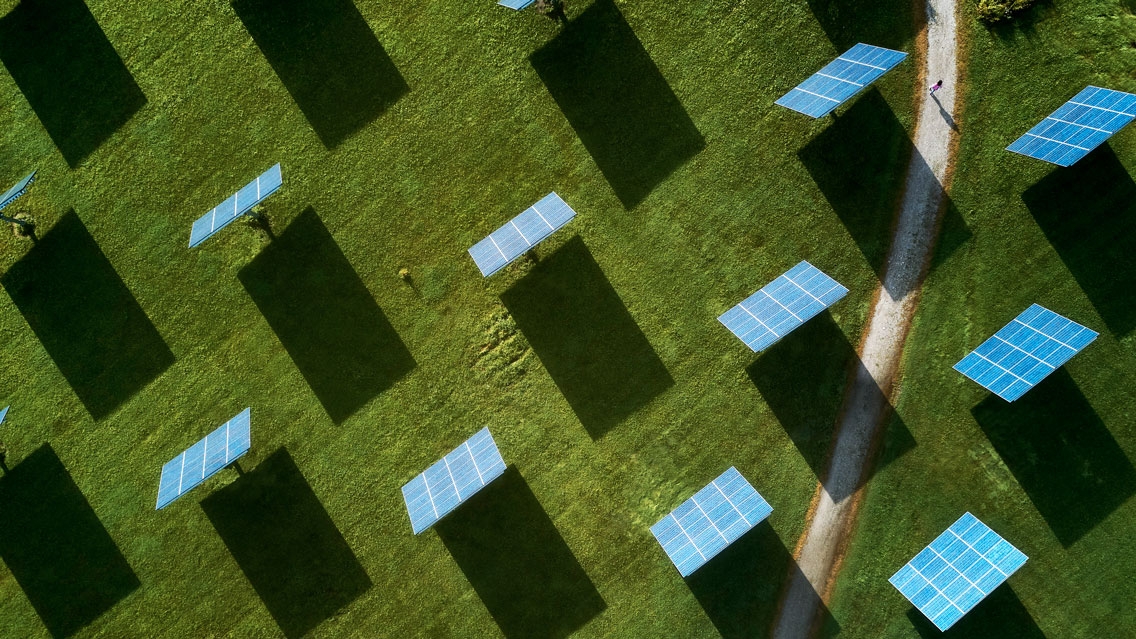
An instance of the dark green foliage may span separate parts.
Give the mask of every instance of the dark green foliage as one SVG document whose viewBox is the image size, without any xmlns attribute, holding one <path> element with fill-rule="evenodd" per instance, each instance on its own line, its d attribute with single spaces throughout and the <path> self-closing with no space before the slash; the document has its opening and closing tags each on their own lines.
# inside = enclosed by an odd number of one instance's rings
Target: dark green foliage
<svg viewBox="0 0 1136 639">
<path fill-rule="evenodd" d="M 1040 2 L 1042 0 L 977 0 L 977 12 L 980 19 L 989 23 L 996 23 L 1010 20 L 1022 12 Z"/>
</svg>

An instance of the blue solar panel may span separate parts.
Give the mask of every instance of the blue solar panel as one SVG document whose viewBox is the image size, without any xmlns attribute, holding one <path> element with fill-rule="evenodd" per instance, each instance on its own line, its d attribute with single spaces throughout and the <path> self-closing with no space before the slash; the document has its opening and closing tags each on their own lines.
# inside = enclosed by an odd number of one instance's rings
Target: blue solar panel
<svg viewBox="0 0 1136 639">
<path fill-rule="evenodd" d="M 815 118 L 826 115 L 897 65 L 907 57 L 907 53 L 859 43 L 776 101 L 776 104 Z"/>
<path fill-rule="evenodd" d="M 280 164 L 276 164 L 219 205 L 194 222 L 191 232 L 189 247 L 195 247 L 247 212 L 282 186 L 282 176 Z"/>
<path fill-rule="evenodd" d="M 653 526 L 651 531 L 683 577 L 690 575 L 733 542 L 770 515 L 773 509 L 733 466 Z"/>
<path fill-rule="evenodd" d="M 506 466 L 487 426 L 401 488 L 414 534 L 418 534 L 427 529 L 489 483 L 504 473 Z"/>
<path fill-rule="evenodd" d="M 1066 167 L 1072 165 L 1136 118 L 1136 95 L 1097 87 L 1089 86 L 1009 146 L 1007 150 Z"/>
<path fill-rule="evenodd" d="M 521 10 L 535 3 L 535 0 L 499 0 L 497 4 L 516 10 Z"/>
<path fill-rule="evenodd" d="M 802 261 L 756 293 L 721 315 L 717 319 L 755 352 L 763 350 L 846 295 L 847 289 L 806 261 Z"/>
<path fill-rule="evenodd" d="M 1027 562 L 1027 557 L 971 514 L 967 512 L 935 540 L 892 576 L 888 581 L 943 632 L 949 628 Z"/>
<path fill-rule="evenodd" d="M 25 193 L 29 185 L 33 183 L 36 175 L 35 170 L 33 172 L 21 180 L 15 185 L 5 192 L 0 198 L 0 210 L 2 210 L 12 203 L 12 202 Z"/>
<path fill-rule="evenodd" d="M 0 425 L 1 423 L 2 425 L 6 418 L 7 413 L 10 407 L 11 406 L 7 406 L 0 410 Z"/>
<path fill-rule="evenodd" d="M 556 193 L 552 192 L 468 250 L 484 277 L 490 276 L 523 254 L 574 218 L 576 214 Z"/>
<path fill-rule="evenodd" d="M 162 467 L 156 510 L 162 509 L 249 451 L 251 446 L 250 418 L 252 409 L 247 408 Z"/>
<path fill-rule="evenodd" d="M 1016 400 L 1096 339 L 1098 333 L 1034 303 L 1029 308 L 956 364 L 953 368 L 1008 401 Z"/>
</svg>

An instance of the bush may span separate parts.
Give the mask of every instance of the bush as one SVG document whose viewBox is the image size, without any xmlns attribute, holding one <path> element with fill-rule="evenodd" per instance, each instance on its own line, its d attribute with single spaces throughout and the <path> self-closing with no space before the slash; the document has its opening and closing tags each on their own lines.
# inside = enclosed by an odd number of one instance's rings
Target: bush
<svg viewBox="0 0 1136 639">
<path fill-rule="evenodd" d="M 1040 0 L 978 0 L 978 14 L 980 19 L 989 23 L 995 23 L 1012 19 L 1015 15 L 1037 3 Z"/>
</svg>

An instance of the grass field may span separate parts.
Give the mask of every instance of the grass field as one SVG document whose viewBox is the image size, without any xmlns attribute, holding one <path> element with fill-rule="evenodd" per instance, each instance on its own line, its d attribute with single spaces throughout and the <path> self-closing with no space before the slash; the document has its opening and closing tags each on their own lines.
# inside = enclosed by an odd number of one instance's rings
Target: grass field
<svg viewBox="0 0 1136 639">
<path fill-rule="evenodd" d="M 0 392 L 13 407 L 0 435 L 9 448 L 9 473 L 0 480 L 0 635 L 18 637 L 493 636 L 748 636 L 766 629 L 823 462 L 839 399 L 881 265 L 908 152 L 915 64 L 907 62 L 833 119 L 815 123 L 772 104 L 776 98 L 856 40 L 910 50 L 915 26 L 909 2 L 832 2 L 570 3 L 568 28 L 481 2 L 390 3 L 240 0 L 190 3 L 26 0 L 3 3 L 0 29 L 0 177 L 12 182 L 36 168 L 40 179 L 14 209 L 36 219 L 38 243 L 7 236 L 0 243 Z M 770 521 L 684 584 L 648 531 L 650 525 L 732 464 L 776 507 Z M 831 312 L 756 360 L 714 318 L 800 259 L 809 259 L 853 291 Z M 511 466 L 506 476 L 430 532 L 413 537 L 398 487 L 487 423 Z M 253 412 L 253 449 L 238 474 L 226 470 L 164 511 L 153 511 L 160 465 L 248 405 Z M 580 211 L 577 220 L 539 248 L 539 258 L 484 281 L 465 248 L 553 189 Z M 241 221 L 193 251 L 186 248 L 191 221 L 277 161 L 286 185 L 264 205 L 272 236 Z M 1070 369 L 1076 377 L 1123 347 L 1110 338 Z M 1119 381 L 1100 377 L 1085 392 L 1094 401 Z M 959 256 L 934 281 L 945 282 L 970 257 Z M 1036 563 L 1015 588 L 1044 578 Z"/>
</svg>

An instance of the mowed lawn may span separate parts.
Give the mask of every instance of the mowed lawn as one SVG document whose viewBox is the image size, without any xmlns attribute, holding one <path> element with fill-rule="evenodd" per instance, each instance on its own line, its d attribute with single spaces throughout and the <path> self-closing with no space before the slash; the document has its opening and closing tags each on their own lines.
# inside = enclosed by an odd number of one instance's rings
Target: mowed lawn
<svg viewBox="0 0 1136 639">
<path fill-rule="evenodd" d="M 895 420 L 882 458 L 885 464 L 866 492 L 858 527 L 834 594 L 831 610 L 842 637 L 931 637 L 941 635 L 886 580 L 966 510 L 973 513 L 1031 557 L 1024 567 L 943 637 L 1115 637 L 1136 635 L 1136 583 L 1130 571 L 1136 560 L 1130 540 L 1136 521 L 1136 431 L 1133 427 L 1136 403 L 1130 390 L 1136 381 L 1136 273 L 1132 260 L 1136 247 L 1136 131 L 1125 130 L 1073 167 L 1062 169 L 1003 151 L 1004 147 L 1088 84 L 1136 91 L 1131 71 L 1136 61 L 1136 21 L 1131 3 L 1081 1 L 1048 5 L 1028 13 L 1018 25 L 987 30 L 968 12 L 965 21 L 969 49 L 961 144 L 952 196 L 938 252 L 909 341 Z M 1101 332 L 1095 343 L 1021 399 L 1009 405 L 952 370 L 953 364 L 1032 303 L 1038 303 Z M 913 449 L 900 435 L 914 436 Z M 908 452 L 888 463 L 899 449 Z"/>
<path fill-rule="evenodd" d="M 817 122 L 772 105 L 776 98 L 857 41 L 911 50 L 914 30 L 910 3 L 764 2 L 637 3 L 572 1 L 569 27 L 483 2 L 390 3 L 239 0 L 188 3 L 29 0 L 3 3 L 0 39 L 0 175 L 7 184 L 38 168 L 31 192 L 7 211 L 33 216 L 39 240 L 0 238 L 0 396 L 13 407 L 0 435 L 10 452 L 0 487 L 0 634 L 13 637 L 512 636 L 746 636 L 765 632 L 799 536 L 882 260 L 908 154 L 915 64 L 909 60 L 835 117 Z M 685 584 L 649 533 L 649 526 L 733 464 L 776 508 L 770 520 Z M 852 289 L 846 300 L 757 359 L 714 318 L 804 258 Z M 414 537 L 398 488 L 484 425 L 489 425 L 511 470 L 435 529 Z M 240 462 L 244 476 L 227 469 L 165 510 L 154 512 L 160 466 L 247 406 L 252 408 L 252 452 Z M 580 214 L 525 261 L 486 281 L 465 252 L 469 246 L 553 189 Z M 263 205 L 273 236 L 241 220 L 193 251 L 185 247 L 192 221 L 278 161 L 285 185 Z M 1120 347 L 1107 338 L 1071 370 L 1087 370 Z M 1100 395 L 1118 386 L 1098 377 Z"/>
</svg>

